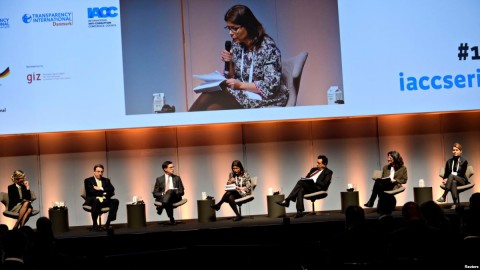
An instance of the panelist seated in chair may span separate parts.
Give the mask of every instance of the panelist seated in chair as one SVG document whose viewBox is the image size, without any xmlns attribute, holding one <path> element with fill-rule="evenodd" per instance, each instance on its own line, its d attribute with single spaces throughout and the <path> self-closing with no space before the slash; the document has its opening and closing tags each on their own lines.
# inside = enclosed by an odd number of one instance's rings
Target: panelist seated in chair
<svg viewBox="0 0 480 270">
<path fill-rule="evenodd" d="M 227 48 L 221 52 L 221 58 L 225 65 L 226 87 L 220 92 L 203 93 L 191 107 L 189 111 L 218 110 L 269 107 L 274 106 L 286 106 L 289 94 L 288 88 L 281 79 L 282 68 L 281 53 L 274 40 L 266 32 L 263 26 L 248 7 L 243 5 L 234 5 L 226 13 L 224 17 L 227 30 L 233 41 L 231 48 Z M 257 99 L 251 98 L 253 94 Z"/>
<path fill-rule="evenodd" d="M 466 176 L 466 173 L 468 165 L 468 161 L 461 156 L 463 149 L 462 145 L 459 143 L 454 143 L 452 147 L 452 151 L 453 157 L 446 161 L 442 184 L 445 186 L 445 190 L 443 194 L 436 202 L 445 202 L 448 192 L 450 192 L 453 200 L 452 210 L 459 206 L 459 193 L 456 187 L 470 184 Z"/>
<path fill-rule="evenodd" d="M 15 170 L 11 177 L 13 184 L 8 186 L 8 194 L 9 200 L 8 211 L 14 212 L 20 214 L 13 228 L 11 229 L 17 229 L 20 227 L 24 226 L 29 219 L 32 214 L 33 207 L 31 206 L 32 196 L 30 189 L 29 183 L 26 179 L 25 173 L 21 170 Z"/>
<path fill-rule="evenodd" d="M 373 207 L 377 196 L 383 196 L 386 194 L 384 192 L 396 189 L 402 187 L 402 184 L 406 184 L 408 179 L 407 173 L 407 169 L 405 165 L 402 157 L 398 151 L 392 150 L 387 153 L 387 160 L 388 164 L 384 166 L 382 170 L 382 174 L 381 178 L 374 179 L 375 181 L 370 198 L 367 203 L 364 204 L 365 207 Z"/>
<path fill-rule="evenodd" d="M 217 211 L 220 210 L 221 206 L 224 202 L 228 203 L 234 212 L 236 216 L 232 221 L 241 221 L 242 217 L 237 207 L 236 200 L 237 199 L 247 196 L 251 194 L 252 190 L 251 178 L 248 173 L 244 168 L 242 163 L 238 160 L 233 160 L 231 167 L 231 171 L 228 176 L 227 185 L 235 185 L 233 190 L 226 190 L 220 201 L 216 204 L 210 206 Z"/>
<path fill-rule="evenodd" d="M 333 173 L 333 171 L 327 168 L 328 162 L 328 158 L 324 155 L 319 155 L 317 158 L 317 166 L 310 169 L 305 178 L 298 180 L 296 184 L 290 193 L 285 200 L 280 202 L 275 202 L 278 204 L 285 207 L 289 207 L 291 201 L 296 202 L 297 214 L 294 216 L 297 218 L 303 217 L 305 209 L 304 206 L 304 195 L 307 194 L 319 191 L 327 191 L 330 184 Z M 306 180 L 306 178 L 314 180 L 312 181 Z"/>
<path fill-rule="evenodd" d="M 109 178 L 103 177 L 104 170 L 104 166 L 101 164 L 96 164 L 93 169 L 94 175 L 84 180 L 84 183 L 86 195 L 84 205 L 87 205 L 91 206 L 91 214 L 93 225 L 93 230 L 98 231 L 104 229 L 109 229 L 111 222 L 116 220 L 116 217 L 119 204 L 119 199 L 112 198 L 115 194 L 115 189 Z M 105 228 L 101 228 L 97 222 L 98 216 L 102 214 L 101 209 L 104 207 L 109 207 L 108 216 L 107 220 L 105 224 Z"/>
<path fill-rule="evenodd" d="M 157 202 L 161 202 L 161 205 L 157 207 L 157 212 L 160 216 L 165 208 L 168 217 L 172 225 L 176 224 L 173 214 L 173 204 L 182 200 L 182 196 L 184 195 L 184 188 L 183 183 L 180 176 L 174 174 L 174 166 L 172 161 L 166 161 L 162 163 L 162 168 L 164 172 L 164 175 L 157 177 L 156 180 L 153 192 L 153 196 Z"/>
</svg>

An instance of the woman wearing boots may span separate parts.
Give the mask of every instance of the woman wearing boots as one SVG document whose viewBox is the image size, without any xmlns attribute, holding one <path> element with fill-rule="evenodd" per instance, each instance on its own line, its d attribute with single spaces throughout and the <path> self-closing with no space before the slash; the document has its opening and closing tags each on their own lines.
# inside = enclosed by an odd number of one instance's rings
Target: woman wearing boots
<svg viewBox="0 0 480 270">
<path fill-rule="evenodd" d="M 457 188 L 457 186 L 465 185 L 469 183 L 465 175 L 468 165 L 468 161 L 461 156 L 463 147 L 458 143 L 454 143 L 452 147 L 452 151 L 453 157 L 447 160 L 445 166 L 445 170 L 443 182 L 445 186 L 445 190 L 443 194 L 436 202 L 445 202 L 447 194 L 450 190 L 453 201 L 452 209 L 454 209 L 458 206 L 459 202 L 459 198 Z"/>
<path fill-rule="evenodd" d="M 227 190 L 222 197 L 222 199 L 216 204 L 210 206 L 217 211 L 220 210 L 221 206 L 224 202 L 227 202 L 233 210 L 236 216 L 232 221 L 238 221 L 242 219 L 236 204 L 235 200 L 239 198 L 244 197 L 251 194 L 251 179 L 249 175 L 245 170 L 242 164 L 239 160 L 233 160 L 231 167 L 231 171 L 228 176 L 227 185 L 235 184 L 235 188 L 231 190 Z"/>
<path fill-rule="evenodd" d="M 377 196 L 381 196 L 385 195 L 384 191 L 391 190 L 395 189 L 400 187 L 407 182 L 408 178 L 407 173 L 407 169 L 404 164 L 403 159 L 400 154 L 396 151 L 391 151 L 387 153 L 387 160 L 388 164 L 383 167 L 382 174 L 382 178 L 376 179 L 375 182 L 370 199 L 364 206 L 367 207 L 373 207 Z"/>
</svg>

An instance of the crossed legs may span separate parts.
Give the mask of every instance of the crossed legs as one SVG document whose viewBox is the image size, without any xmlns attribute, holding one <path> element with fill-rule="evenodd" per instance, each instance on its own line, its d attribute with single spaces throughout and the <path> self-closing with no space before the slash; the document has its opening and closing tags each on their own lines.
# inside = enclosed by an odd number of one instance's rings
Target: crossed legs
<svg viewBox="0 0 480 270">
<path fill-rule="evenodd" d="M 16 229 L 20 227 L 24 226 L 30 217 L 32 212 L 32 208 L 31 205 L 29 201 L 24 201 L 19 211 L 19 216 L 13 228 Z"/>
<path fill-rule="evenodd" d="M 465 179 L 456 175 L 450 174 L 447 179 L 447 180 L 445 184 L 445 190 L 443 194 L 437 201 L 440 202 L 444 202 L 450 190 L 451 194 L 454 204 L 458 204 L 459 202 L 458 191 L 457 187 L 460 186 L 465 185 L 466 183 Z"/>
</svg>

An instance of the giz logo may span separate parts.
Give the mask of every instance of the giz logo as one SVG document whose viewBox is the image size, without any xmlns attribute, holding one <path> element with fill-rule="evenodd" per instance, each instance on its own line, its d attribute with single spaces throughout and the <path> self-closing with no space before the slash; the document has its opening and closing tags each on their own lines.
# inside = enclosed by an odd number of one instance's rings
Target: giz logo
<svg viewBox="0 0 480 270">
<path fill-rule="evenodd" d="M 119 14 L 117 12 L 118 8 L 116 7 L 103 7 L 101 8 L 88 8 L 88 18 L 93 18 L 97 17 L 100 18 L 115 17 Z"/>
<path fill-rule="evenodd" d="M 27 81 L 30 85 L 33 81 L 37 81 L 41 80 L 41 74 L 39 73 L 31 73 L 33 74 L 28 74 L 27 77 Z"/>
</svg>

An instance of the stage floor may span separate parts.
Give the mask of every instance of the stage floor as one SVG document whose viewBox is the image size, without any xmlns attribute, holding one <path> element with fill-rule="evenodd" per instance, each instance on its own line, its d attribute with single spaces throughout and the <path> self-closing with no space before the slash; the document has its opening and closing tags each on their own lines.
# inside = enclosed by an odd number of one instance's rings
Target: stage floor
<svg viewBox="0 0 480 270">
<path fill-rule="evenodd" d="M 55 234 L 61 255 L 59 259 L 66 269 L 82 269 L 94 267 L 101 269 L 116 267 L 128 269 L 149 269 L 160 261 L 178 269 L 191 269 L 190 265 L 197 265 L 193 268 L 210 269 L 324 269 L 325 266 L 336 267 L 339 263 L 330 257 L 328 243 L 344 231 L 344 214 L 340 211 L 322 211 L 299 218 L 294 218 L 295 213 L 287 213 L 286 218 L 270 218 L 265 215 L 246 216 L 240 221 L 235 222 L 228 218 L 219 218 L 212 222 L 201 223 L 196 220 L 181 220 L 177 225 L 170 225 L 165 222 L 148 222 L 144 228 L 128 228 L 126 224 L 113 224 L 113 231 L 92 232 L 89 226 L 70 227 L 70 231 Z M 365 208 L 367 222 L 376 222 L 378 218 L 375 208 Z M 394 219 L 401 223 L 401 207 L 397 207 L 393 213 Z M 445 213 L 458 221 L 456 212 L 445 205 Z M 360 249 L 363 243 L 358 243 Z"/>
</svg>

